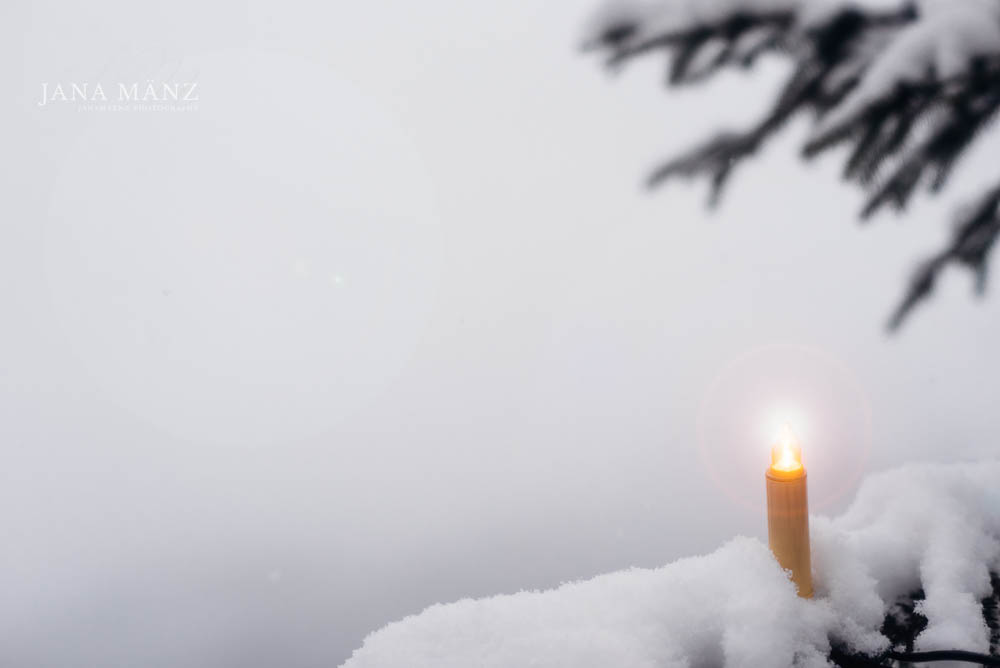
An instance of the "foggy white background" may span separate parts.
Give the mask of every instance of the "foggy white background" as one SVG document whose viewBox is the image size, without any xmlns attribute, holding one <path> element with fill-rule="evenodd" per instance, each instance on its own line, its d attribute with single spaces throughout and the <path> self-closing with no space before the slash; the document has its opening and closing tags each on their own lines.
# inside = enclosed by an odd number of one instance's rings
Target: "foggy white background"
<svg viewBox="0 0 1000 668">
<path fill-rule="evenodd" d="M 954 273 L 897 338 L 881 329 L 914 262 L 946 239 L 949 210 L 995 176 L 993 136 L 969 154 L 946 197 L 859 229 L 860 193 L 838 183 L 836 158 L 805 166 L 794 155 L 807 126 L 795 123 L 761 158 L 739 172 L 719 212 L 707 215 L 701 186 L 674 185 L 649 197 L 638 188 L 646 169 L 719 126 L 749 123 L 781 76 L 780 62 L 682 94 L 665 94 L 657 58 L 611 78 L 575 49 L 590 2 L 167 3 L 99 2 L 13 2 L 3 6 L 6 58 L 4 212 L 0 226 L 0 536 L 0 663 L 12 666 L 337 666 L 369 631 L 435 602 L 536 588 L 634 565 L 650 567 L 713 549 L 737 533 L 763 536 L 762 481 L 769 435 L 785 415 L 801 433 L 816 512 L 833 513 L 845 507 L 859 475 L 904 461 L 984 458 L 996 453 L 998 370 L 996 300 L 973 301 L 969 277 Z M 37 107 L 41 83 L 151 80 L 199 81 L 199 108 L 185 113 L 78 111 L 75 105 Z"/>
</svg>

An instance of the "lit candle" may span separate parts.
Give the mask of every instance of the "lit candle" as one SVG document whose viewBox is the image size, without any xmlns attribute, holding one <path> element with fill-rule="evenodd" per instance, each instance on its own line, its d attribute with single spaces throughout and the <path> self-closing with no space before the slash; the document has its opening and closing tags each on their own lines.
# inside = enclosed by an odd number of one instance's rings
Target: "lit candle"
<svg viewBox="0 0 1000 668">
<path fill-rule="evenodd" d="M 801 457 L 801 450 L 790 429 L 786 424 L 777 443 L 771 449 L 771 464 L 766 473 L 766 486 L 769 546 L 781 567 L 789 571 L 801 597 L 811 598 L 813 594 L 811 574 L 806 473 Z"/>
</svg>

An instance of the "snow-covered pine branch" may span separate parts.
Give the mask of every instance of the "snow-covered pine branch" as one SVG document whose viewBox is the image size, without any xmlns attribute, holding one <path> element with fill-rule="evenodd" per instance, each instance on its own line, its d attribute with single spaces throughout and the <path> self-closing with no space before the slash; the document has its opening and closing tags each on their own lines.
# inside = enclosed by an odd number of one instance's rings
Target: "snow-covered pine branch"
<svg viewBox="0 0 1000 668">
<path fill-rule="evenodd" d="M 791 58 L 793 68 L 768 112 L 746 130 L 725 132 L 654 169 L 649 178 L 650 187 L 676 177 L 708 176 L 711 186 L 710 203 L 716 204 L 736 165 L 752 155 L 797 112 L 809 111 L 817 124 L 802 153 L 807 159 L 837 145 L 850 146 L 843 176 L 870 190 L 862 215 L 865 219 L 887 205 L 903 210 L 921 184 L 933 192 L 943 189 L 958 159 L 1000 109 L 1000 0 L 635 0 L 611 0 L 596 12 L 586 32 L 585 46 L 606 53 L 608 65 L 618 67 L 641 55 L 662 52 L 668 57 L 668 84 L 684 85 L 699 81 L 726 67 L 749 67 L 763 53 L 776 52 Z M 991 190 L 960 219 L 950 245 L 921 265 L 889 324 L 897 328 L 916 305 L 929 296 L 939 271 L 951 264 L 967 267 L 977 275 L 977 291 L 982 292 L 990 249 L 998 232 L 997 199 Z"/>
<path fill-rule="evenodd" d="M 443 668 L 543 666 L 547 668 L 688 668 L 695 665 L 735 668 L 831 668 L 830 660 L 843 666 L 885 664 L 862 656 L 885 657 L 888 650 L 919 651 L 961 650 L 995 654 L 1000 648 L 1000 576 L 1000 463 L 913 465 L 868 477 L 848 510 L 837 518 L 811 517 L 815 599 L 802 599 L 762 541 L 737 537 L 711 554 L 683 559 L 656 569 L 628 569 L 542 592 L 530 591 L 434 606 L 370 634 L 343 668 Z"/>
</svg>

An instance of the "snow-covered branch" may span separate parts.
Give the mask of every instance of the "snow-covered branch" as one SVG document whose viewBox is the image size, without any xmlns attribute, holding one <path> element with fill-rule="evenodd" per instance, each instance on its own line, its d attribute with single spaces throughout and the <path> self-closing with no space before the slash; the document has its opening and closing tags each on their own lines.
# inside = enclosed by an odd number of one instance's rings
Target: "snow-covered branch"
<svg viewBox="0 0 1000 668">
<path fill-rule="evenodd" d="M 850 508 L 838 518 L 811 518 L 815 599 L 801 599 L 762 541 L 739 537 L 709 555 L 679 560 L 661 568 L 625 570 L 543 592 L 527 592 L 435 606 L 371 634 L 343 668 L 446 668 L 534 666 L 577 668 L 677 668 L 695 666 L 766 668 L 827 668 L 829 658 L 859 655 L 885 658 L 889 651 L 963 650 L 980 653 L 997 652 L 1000 635 L 997 612 L 1000 559 L 1000 462 L 963 465 L 913 465 L 867 478 Z"/>
<path fill-rule="evenodd" d="M 861 216 L 867 218 L 886 205 L 903 210 L 923 183 L 934 193 L 945 186 L 959 157 L 1000 110 L 1000 0 L 677 0 L 649 0 L 636 2 L 611 1 L 598 10 L 588 28 L 584 44 L 605 53 L 609 64 L 618 67 L 640 55 L 661 52 L 667 54 L 670 85 L 695 83 L 728 66 L 750 66 L 761 54 L 773 52 L 787 56 L 794 66 L 769 112 L 746 131 L 726 132 L 655 169 L 648 180 L 651 187 L 675 177 L 708 176 L 711 186 L 711 204 L 717 202 L 735 167 L 753 154 L 794 115 L 807 110 L 817 124 L 802 153 L 809 158 L 843 143 L 851 147 L 844 168 L 844 177 L 871 190 Z M 897 325 L 930 290 L 910 290 L 892 321 Z M 950 247 L 939 255 L 937 266 L 954 260 L 959 252 Z M 962 261 L 981 277 L 985 261 L 973 263 Z"/>
</svg>

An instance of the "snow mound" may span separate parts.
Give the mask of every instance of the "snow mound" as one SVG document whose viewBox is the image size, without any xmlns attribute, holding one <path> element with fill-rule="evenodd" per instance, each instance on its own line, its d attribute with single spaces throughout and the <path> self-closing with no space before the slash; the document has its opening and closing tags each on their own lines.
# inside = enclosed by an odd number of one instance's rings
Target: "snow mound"
<svg viewBox="0 0 1000 668">
<path fill-rule="evenodd" d="M 929 623 L 917 640 L 918 650 L 956 648 L 989 652 L 989 631 L 983 619 L 980 600 L 991 593 L 989 574 L 1000 566 L 1000 462 L 975 464 L 913 465 L 867 478 L 851 507 L 837 519 L 811 518 L 815 599 L 801 600 L 761 540 L 738 537 L 708 556 L 682 559 L 655 570 L 630 569 L 564 585 L 552 591 L 520 593 L 434 606 L 371 634 L 342 668 L 506 668 L 530 666 L 552 668 L 684 668 L 711 665 L 754 668 L 826 666 L 831 640 L 857 652 L 878 653 L 889 646 L 878 630 L 891 603 L 922 586 L 926 596 L 920 606 Z"/>
</svg>

